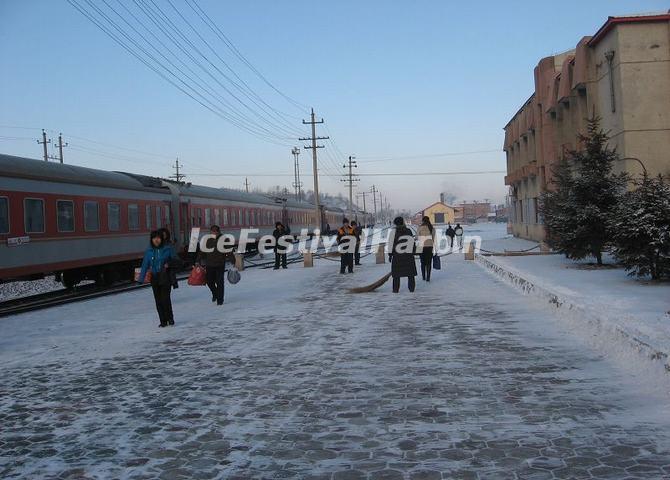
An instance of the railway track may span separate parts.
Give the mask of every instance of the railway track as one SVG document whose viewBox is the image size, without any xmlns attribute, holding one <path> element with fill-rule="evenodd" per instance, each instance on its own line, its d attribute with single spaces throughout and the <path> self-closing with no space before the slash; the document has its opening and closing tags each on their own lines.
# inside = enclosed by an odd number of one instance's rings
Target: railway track
<svg viewBox="0 0 670 480">
<path fill-rule="evenodd" d="M 93 284 L 80 287 L 73 290 L 60 290 L 33 295 L 9 300 L 4 302 L 0 302 L 0 317 L 2 317 L 44 309 L 56 306 L 88 300 L 111 295 L 117 294 L 148 287 L 149 283 L 140 285 L 135 282 L 124 282 L 115 285 L 104 287 L 97 286 Z M 179 274 L 176 279 L 181 280 L 188 278 L 188 274 Z"/>
</svg>

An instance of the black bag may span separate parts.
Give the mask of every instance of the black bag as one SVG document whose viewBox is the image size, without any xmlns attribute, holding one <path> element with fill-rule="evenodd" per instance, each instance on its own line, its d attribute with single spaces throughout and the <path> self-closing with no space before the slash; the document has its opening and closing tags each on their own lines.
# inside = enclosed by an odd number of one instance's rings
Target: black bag
<svg viewBox="0 0 670 480">
<path fill-rule="evenodd" d="M 441 268 L 441 260 L 439 256 L 438 255 L 434 255 L 432 261 L 434 271 L 435 270 L 440 270 Z"/>
</svg>

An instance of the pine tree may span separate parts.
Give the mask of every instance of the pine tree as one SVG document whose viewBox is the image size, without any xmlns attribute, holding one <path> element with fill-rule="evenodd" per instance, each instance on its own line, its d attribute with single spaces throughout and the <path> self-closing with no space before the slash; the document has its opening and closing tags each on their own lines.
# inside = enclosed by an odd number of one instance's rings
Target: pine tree
<svg viewBox="0 0 670 480">
<path fill-rule="evenodd" d="M 599 117 L 594 117 L 588 120 L 587 134 L 578 136 L 583 149 L 568 152 L 567 158 L 558 164 L 553 172 L 554 176 L 550 188 L 542 197 L 541 207 L 547 230 L 547 242 L 555 249 L 572 259 L 582 259 L 592 255 L 601 266 L 603 253 L 610 245 L 610 220 L 618 204 L 628 179 L 627 174 L 613 174 L 614 163 L 619 157 L 615 150 L 607 146 L 608 136 L 600 127 Z"/>
<path fill-rule="evenodd" d="M 623 200 L 619 206 L 612 225 L 614 247 L 613 252 L 618 261 L 628 270 L 630 275 L 645 276 L 649 275 L 654 281 L 670 274 L 670 186 L 664 180 L 662 176 L 651 178 L 645 173 L 641 179 L 635 182 L 636 189 L 626 193 Z"/>
</svg>

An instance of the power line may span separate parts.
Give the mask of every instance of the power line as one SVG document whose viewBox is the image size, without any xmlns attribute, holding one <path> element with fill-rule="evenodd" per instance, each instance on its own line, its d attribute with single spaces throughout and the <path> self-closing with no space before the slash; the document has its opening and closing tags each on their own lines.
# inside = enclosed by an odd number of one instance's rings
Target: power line
<svg viewBox="0 0 670 480">
<path fill-rule="evenodd" d="M 198 14 L 203 21 L 219 38 L 230 50 L 230 51 L 267 85 L 286 100 L 304 113 L 309 112 L 309 107 L 290 97 L 280 90 L 263 75 L 236 47 L 217 25 L 211 19 L 203 9 L 198 5 L 196 0 L 185 0 L 188 5 Z"/>
<path fill-rule="evenodd" d="M 181 92 L 216 115 L 237 127 L 267 142 L 282 145 L 287 145 L 279 141 L 283 137 L 274 135 L 270 135 L 262 129 L 248 125 L 249 119 L 237 119 L 219 107 L 200 91 L 191 84 L 180 77 L 143 47 L 112 19 L 89 0 L 84 0 L 102 19 L 98 18 L 76 0 L 67 0 L 71 5 L 125 50 L 150 69 Z M 104 22 L 111 26 L 105 26 Z M 115 11 L 117 16 L 122 17 Z M 183 71 L 179 69 L 183 76 Z M 116 30 L 116 34 L 112 29 Z"/>
<path fill-rule="evenodd" d="M 473 154 L 494 153 L 500 153 L 502 149 L 492 149 L 490 150 L 467 151 L 463 152 L 452 152 L 417 155 L 412 155 L 392 157 L 385 157 L 381 158 L 372 156 L 359 157 L 366 160 L 359 160 L 366 163 L 381 162 L 425 158 L 437 157 L 452 156 L 460 156 Z"/>
<path fill-rule="evenodd" d="M 487 171 L 463 171 L 441 172 L 398 172 L 390 173 L 386 172 L 372 173 L 359 173 L 358 176 L 372 177 L 391 176 L 435 176 L 458 175 L 474 175 L 497 174 L 503 174 L 507 172 L 503 170 L 491 170 Z M 216 176 L 223 177 L 227 176 L 236 177 L 242 177 L 246 176 L 253 177 L 261 177 L 265 176 L 269 177 L 280 176 L 292 176 L 294 175 L 279 172 L 277 173 L 269 173 L 194 173 L 189 176 Z M 309 174 L 314 172 L 305 172 Z"/>
</svg>

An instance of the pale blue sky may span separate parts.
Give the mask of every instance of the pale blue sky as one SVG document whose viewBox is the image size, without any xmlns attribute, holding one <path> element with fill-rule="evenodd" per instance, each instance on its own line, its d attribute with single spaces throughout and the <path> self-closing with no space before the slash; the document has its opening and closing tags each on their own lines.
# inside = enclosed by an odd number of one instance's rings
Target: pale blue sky
<svg viewBox="0 0 670 480">
<path fill-rule="evenodd" d="M 497 152 L 376 162 L 363 161 L 388 157 L 500 149 L 504 125 L 533 89 L 532 69 L 541 57 L 573 48 L 582 36 L 593 34 L 610 15 L 667 9 L 667 2 L 643 0 L 609 0 L 556 2 L 340 1 L 197 1 L 256 68 L 286 94 L 313 108 L 325 119 L 328 131 L 319 127 L 318 134 L 330 134 L 343 155 L 357 155 L 360 173 L 483 170 L 504 170 L 504 153 Z M 34 142 L 40 130 L 10 129 L 6 125 L 63 131 L 73 147 L 66 150 L 66 162 L 91 167 L 167 176 L 174 157 L 179 156 L 187 174 L 222 173 L 249 174 L 252 186 L 291 185 L 292 163 L 290 147 L 267 143 L 236 128 L 179 92 L 112 41 L 64 0 L 1 0 L 0 5 L 0 126 L 0 152 L 39 158 L 42 148 Z M 362 177 L 359 188 L 367 190 L 373 183 L 387 195 L 394 207 L 416 210 L 436 200 L 441 190 L 466 200 L 491 198 L 502 202 L 505 192 L 502 173 L 478 176 Z M 286 118 L 302 131 L 301 112 L 270 89 L 241 64 L 195 16 L 185 0 L 172 0 L 222 57 L 267 103 L 291 116 Z M 346 192 L 334 173 L 343 159 L 329 143 L 320 153 L 325 169 L 321 189 L 330 193 Z M 190 181 L 215 186 L 242 187 L 243 177 L 190 176 Z M 92 143 L 74 136 L 159 155 L 152 156 Z M 175 22 L 177 17 L 167 0 L 154 0 Z M 310 152 L 301 152 L 302 172 L 311 172 Z M 120 0 L 123 4 L 139 13 L 133 0 Z M 189 38 L 196 39 L 184 23 L 178 23 Z M 119 0 L 106 0 L 122 14 Z M 302 180 L 311 189 L 311 176 L 304 174 Z M 89 0 L 101 8 L 107 8 L 102 0 Z M 253 175 L 263 172 L 277 174 L 273 177 Z M 218 60 L 206 50 L 209 60 Z"/>
</svg>

